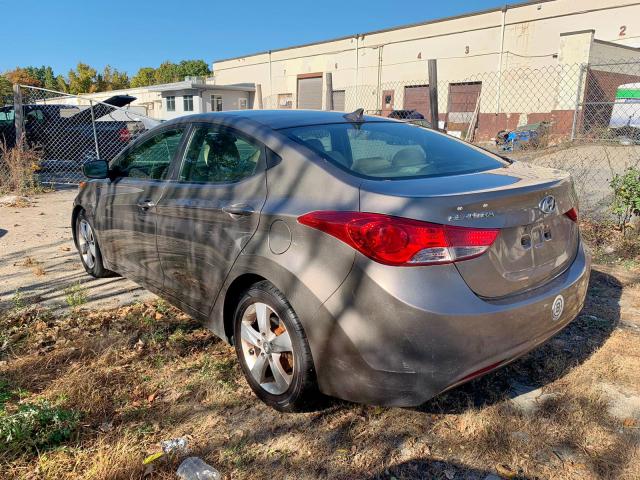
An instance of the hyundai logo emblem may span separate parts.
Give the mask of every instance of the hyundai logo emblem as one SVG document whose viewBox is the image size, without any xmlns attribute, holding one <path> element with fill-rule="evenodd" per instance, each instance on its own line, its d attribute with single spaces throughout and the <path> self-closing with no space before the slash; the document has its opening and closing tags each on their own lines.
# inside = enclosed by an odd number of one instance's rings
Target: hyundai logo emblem
<svg viewBox="0 0 640 480">
<path fill-rule="evenodd" d="M 546 196 L 540 201 L 539 206 L 540 209 L 543 213 L 548 214 L 553 213 L 556 209 L 556 201 L 554 197 L 550 195 Z"/>
</svg>

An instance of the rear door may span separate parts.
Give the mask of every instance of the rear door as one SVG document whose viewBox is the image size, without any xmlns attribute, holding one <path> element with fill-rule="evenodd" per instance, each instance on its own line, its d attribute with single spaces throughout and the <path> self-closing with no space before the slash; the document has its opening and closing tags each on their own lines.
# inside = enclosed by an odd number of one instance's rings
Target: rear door
<svg viewBox="0 0 640 480">
<path fill-rule="evenodd" d="M 98 231 L 101 248 L 107 260 L 116 264 L 118 272 L 140 283 L 161 288 L 163 276 L 156 248 L 156 207 L 162 195 L 170 174 L 171 163 L 179 149 L 184 131 L 183 126 L 172 126 L 160 130 L 148 137 L 142 139 L 113 160 L 109 166 L 114 180 L 102 184 L 99 194 L 95 224 Z"/>
<path fill-rule="evenodd" d="M 170 183 L 156 208 L 157 216 L 157 247 L 164 275 L 164 291 L 203 314 L 209 312 L 225 278 L 239 254 L 257 229 L 260 212 L 266 198 L 265 153 L 264 147 L 249 137 L 229 128 L 208 124 L 196 124 L 191 130 L 176 181 Z"/>
</svg>

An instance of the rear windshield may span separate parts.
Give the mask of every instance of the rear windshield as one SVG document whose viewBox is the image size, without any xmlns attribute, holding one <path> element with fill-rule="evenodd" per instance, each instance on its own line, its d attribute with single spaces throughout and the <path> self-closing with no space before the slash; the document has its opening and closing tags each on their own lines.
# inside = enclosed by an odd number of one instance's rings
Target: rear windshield
<svg viewBox="0 0 640 480">
<path fill-rule="evenodd" d="M 344 168 L 358 175 L 383 179 L 395 179 L 454 175 L 484 171 L 502 167 L 508 163 L 482 150 L 452 137 L 410 124 L 391 122 L 373 122 L 361 124 L 347 123 L 319 125 L 290 128 L 281 130 L 284 134 Z"/>
</svg>

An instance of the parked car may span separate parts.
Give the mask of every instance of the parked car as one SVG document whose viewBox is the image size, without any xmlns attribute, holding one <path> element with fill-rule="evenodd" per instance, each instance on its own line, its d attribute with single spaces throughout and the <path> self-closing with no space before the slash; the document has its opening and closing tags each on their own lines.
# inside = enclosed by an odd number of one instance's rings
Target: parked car
<svg viewBox="0 0 640 480">
<path fill-rule="evenodd" d="M 578 314 L 586 296 L 590 261 L 579 235 L 577 200 L 569 173 L 506 160 L 440 132 L 385 118 L 327 112 L 266 110 L 201 114 L 171 120 L 144 134 L 111 162 L 93 161 L 83 167 L 90 180 L 80 188 L 72 213 L 74 239 L 87 272 L 97 278 L 116 272 L 137 282 L 198 319 L 223 339 L 234 344 L 243 373 L 256 395 L 275 408 L 286 412 L 308 408 L 319 392 L 355 402 L 400 406 L 417 405 L 444 391 L 511 362 L 553 336 Z"/>
<path fill-rule="evenodd" d="M 618 86 L 616 93 L 615 100 L 611 108 L 611 114 L 609 123 L 609 127 L 615 136 L 619 138 L 622 143 L 629 144 L 640 144 L 640 83 L 631 83 Z M 605 105 L 597 106 L 603 110 L 610 106 L 605 104 Z"/>
<path fill-rule="evenodd" d="M 424 115 L 419 112 L 415 110 L 394 110 L 388 114 L 388 118 L 399 119 L 424 119 Z"/>
<path fill-rule="evenodd" d="M 131 118 L 115 120 L 110 117 L 118 107 L 124 107 L 136 99 L 128 95 L 115 95 L 100 103 L 96 103 L 93 108 L 93 115 L 90 107 L 64 104 L 39 103 L 23 105 L 25 139 L 28 144 L 41 150 L 43 160 L 40 167 L 43 172 L 59 169 L 69 170 L 75 168 L 79 172 L 83 161 L 96 158 L 96 139 L 102 159 L 109 160 L 122 150 L 132 139 L 146 129 L 144 123 L 131 114 Z M 16 142 L 15 113 L 13 105 L 0 107 L 0 141 L 5 141 L 8 147 L 14 146 Z"/>
</svg>

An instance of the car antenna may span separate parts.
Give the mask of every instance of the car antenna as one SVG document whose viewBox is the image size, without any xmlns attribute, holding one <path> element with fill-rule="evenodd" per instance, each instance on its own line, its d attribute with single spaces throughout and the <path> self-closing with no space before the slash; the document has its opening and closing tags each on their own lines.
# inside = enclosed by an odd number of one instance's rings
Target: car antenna
<svg viewBox="0 0 640 480">
<path fill-rule="evenodd" d="M 354 111 L 343 116 L 347 121 L 352 122 L 360 123 L 365 122 L 363 112 L 364 114 L 364 110 L 363 108 L 359 108 Z"/>
</svg>

